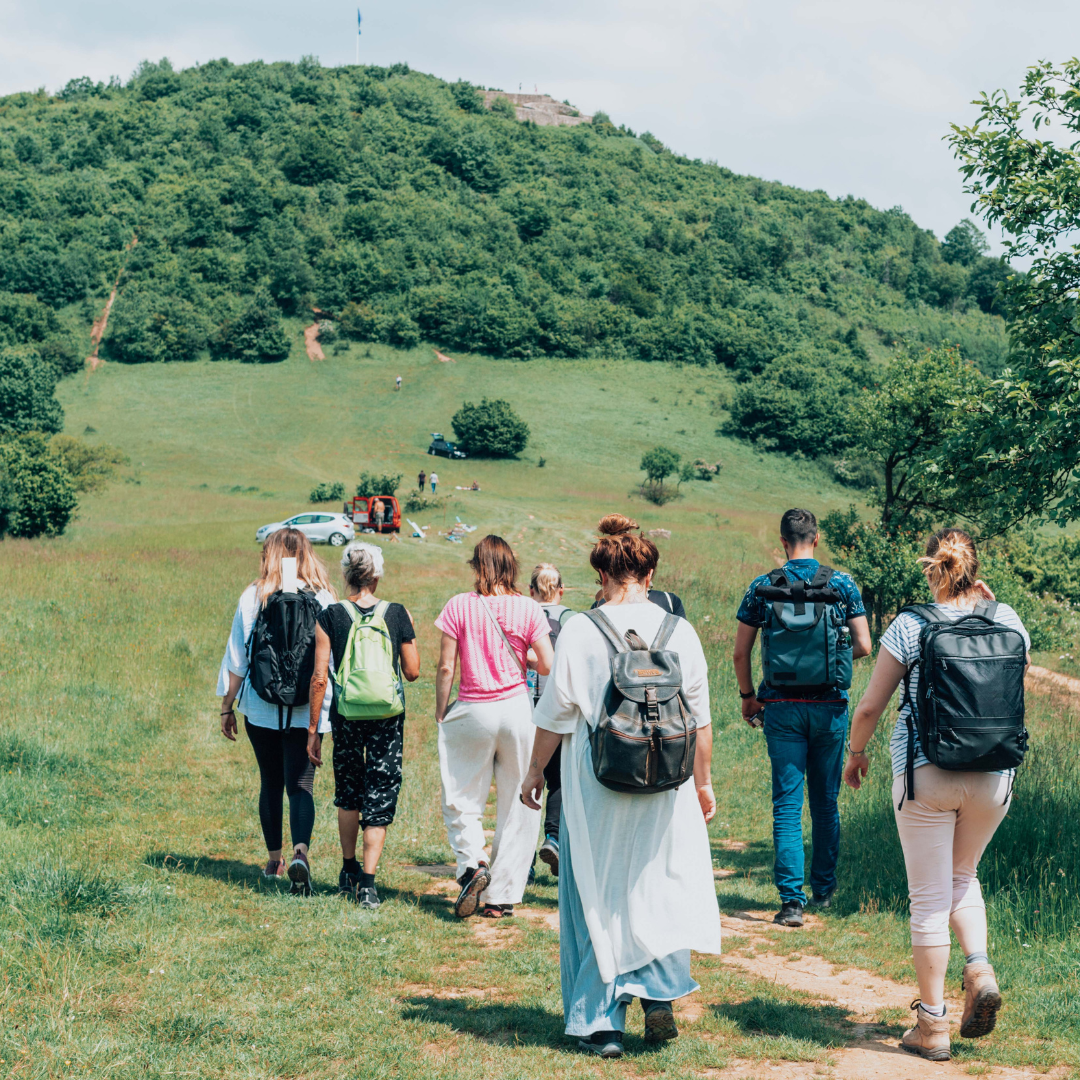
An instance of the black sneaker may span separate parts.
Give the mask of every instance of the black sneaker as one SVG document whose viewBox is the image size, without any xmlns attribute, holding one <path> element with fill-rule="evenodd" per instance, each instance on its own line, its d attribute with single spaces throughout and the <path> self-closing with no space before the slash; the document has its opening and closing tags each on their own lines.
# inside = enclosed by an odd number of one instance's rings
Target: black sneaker
<svg viewBox="0 0 1080 1080">
<path fill-rule="evenodd" d="M 827 909 L 831 907 L 831 897 L 832 893 L 824 894 L 818 894 L 814 893 L 809 902 L 809 906 L 816 907 L 822 909 Z"/>
<path fill-rule="evenodd" d="M 559 865 L 559 843 L 558 838 L 547 835 L 539 850 L 539 857 L 549 868 L 553 876 L 558 877 Z"/>
<path fill-rule="evenodd" d="M 654 1044 L 677 1038 L 679 1033 L 674 1018 L 671 1003 L 666 1001 L 649 1001 L 643 1000 L 642 1004 L 644 1011 L 645 1029 L 644 1038 L 646 1043 Z"/>
<path fill-rule="evenodd" d="M 356 892 L 356 901 L 360 907 L 373 910 L 378 908 L 381 902 L 375 886 L 358 888 Z"/>
<path fill-rule="evenodd" d="M 357 901 L 357 889 L 359 881 L 359 876 L 343 869 L 339 874 L 339 881 L 338 892 L 340 896 L 352 901 Z"/>
<path fill-rule="evenodd" d="M 620 1058 L 624 1052 L 623 1041 L 623 1033 L 616 1031 L 597 1031 L 588 1037 L 579 1039 L 578 1046 L 583 1051 L 604 1058 Z"/>
<path fill-rule="evenodd" d="M 455 914 L 461 918 L 467 918 L 475 914 L 479 905 L 479 898 L 489 885 L 491 878 L 490 871 L 486 865 L 482 865 L 477 868 L 469 868 L 458 880 L 461 890 L 454 906 Z"/>
<path fill-rule="evenodd" d="M 774 923 L 782 926 L 793 927 L 800 927 L 804 926 L 803 905 L 795 901 L 783 902 L 781 909 L 774 917 Z"/>
</svg>

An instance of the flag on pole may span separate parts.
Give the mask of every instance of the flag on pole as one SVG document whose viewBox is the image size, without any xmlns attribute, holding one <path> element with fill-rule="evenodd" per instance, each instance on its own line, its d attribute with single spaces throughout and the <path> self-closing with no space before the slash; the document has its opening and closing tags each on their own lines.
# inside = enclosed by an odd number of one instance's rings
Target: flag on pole
<svg viewBox="0 0 1080 1080">
<path fill-rule="evenodd" d="M 362 34 L 362 30 L 361 25 L 362 19 L 360 10 L 358 7 L 357 12 L 358 35 Z"/>
</svg>

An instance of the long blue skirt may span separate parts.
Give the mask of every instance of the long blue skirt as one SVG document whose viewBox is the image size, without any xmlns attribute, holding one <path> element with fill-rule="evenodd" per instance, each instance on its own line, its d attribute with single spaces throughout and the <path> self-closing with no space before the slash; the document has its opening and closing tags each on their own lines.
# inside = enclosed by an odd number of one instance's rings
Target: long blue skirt
<svg viewBox="0 0 1080 1080">
<path fill-rule="evenodd" d="M 559 834 L 560 969 L 566 1035 L 586 1037 L 597 1031 L 626 1031 L 626 1006 L 635 997 L 648 1000 L 671 1001 L 698 990 L 699 986 L 690 976 L 690 950 L 680 950 L 634 970 L 617 976 L 614 982 L 605 983 L 601 979 L 573 872 L 569 832 L 561 823 Z"/>
</svg>

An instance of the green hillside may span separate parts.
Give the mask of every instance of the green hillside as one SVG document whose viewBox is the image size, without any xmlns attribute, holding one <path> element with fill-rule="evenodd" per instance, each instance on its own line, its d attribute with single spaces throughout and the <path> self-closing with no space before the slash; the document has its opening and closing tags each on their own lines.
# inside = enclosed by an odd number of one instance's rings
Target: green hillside
<svg viewBox="0 0 1080 1080">
<path fill-rule="evenodd" d="M 592 124 L 544 129 L 485 109 L 475 88 L 410 71 L 408 66 L 323 68 L 310 58 L 298 64 L 233 64 L 223 59 L 177 73 L 167 63 L 144 64 L 125 86 L 74 79 L 59 94 L 23 93 L 0 98 L 0 344 L 37 343 L 60 366 L 73 369 L 85 354 L 86 336 L 122 265 L 125 273 L 101 355 L 119 361 L 190 360 L 203 356 L 275 361 L 287 353 L 279 318 L 318 308 L 337 314 L 350 337 L 408 347 L 424 339 L 443 347 L 510 357 L 623 357 L 727 365 L 745 378 L 785 355 L 837 366 L 850 383 L 867 357 L 899 340 L 931 344 L 950 340 L 987 371 L 1001 367 L 1007 346 L 995 305 L 1004 265 L 986 257 L 975 227 L 963 224 L 942 243 L 898 208 L 880 212 L 854 196 L 838 200 L 757 179 L 670 152 L 655 136 L 615 128 L 601 113 Z"/>
</svg>

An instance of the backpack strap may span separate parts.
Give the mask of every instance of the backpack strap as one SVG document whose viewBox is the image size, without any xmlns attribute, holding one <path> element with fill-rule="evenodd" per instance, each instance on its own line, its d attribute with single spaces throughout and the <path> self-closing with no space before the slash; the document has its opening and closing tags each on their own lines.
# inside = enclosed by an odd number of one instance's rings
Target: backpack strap
<svg viewBox="0 0 1080 1080">
<path fill-rule="evenodd" d="M 602 608 L 594 608 L 584 613 L 594 623 L 610 644 L 614 646 L 616 652 L 628 651 L 628 647 L 609 620 L 602 612 Z"/>
<path fill-rule="evenodd" d="M 666 615 L 656 636 L 650 648 L 651 651 L 659 651 L 664 650 L 672 634 L 681 620 L 673 614 Z"/>
<path fill-rule="evenodd" d="M 932 604 L 916 604 L 914 605 L 906 605 L 897 612 L 897 616 L 907 613 L 915 616 L 928 623 L 947 623 L 950 621 L 942 616 Z"/>
<path fill-rule="evenodd" d="M 904 694 L 901 704 L 901 710 L 906 703 L 908 710 L 906 718 L 907 738 L 905 773 L 905 787 L 897 808 L 901 810 L 905 799 L 913 799 L 914 792 L 915 730 L 914 726 L 915 704 L 910 691 L 910 676 L 918 661 L 906 666 L 903 678 Z M 938 624 L 949 623 L 947 619 L 943 618 L 932 604 L 906 605 L 897 613 L 897 617 L 902 614 L 910 614 L 928 624 Z"/>
</svg>

